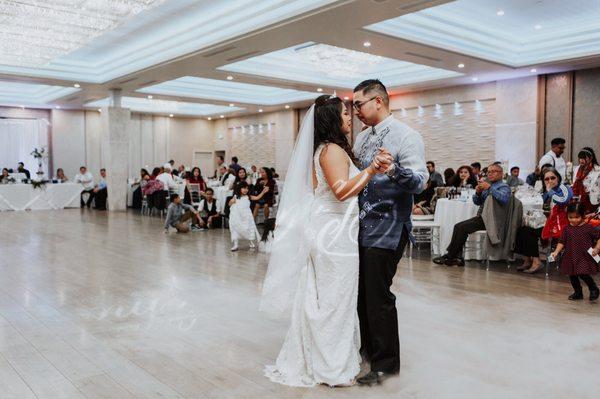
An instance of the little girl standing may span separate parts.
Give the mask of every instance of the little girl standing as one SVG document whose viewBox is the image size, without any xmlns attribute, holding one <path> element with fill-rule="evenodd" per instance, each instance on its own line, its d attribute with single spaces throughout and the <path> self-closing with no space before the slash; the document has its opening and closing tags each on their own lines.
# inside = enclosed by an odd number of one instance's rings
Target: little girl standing
<svg viewBox="0 0 600 399">
<path fill-rule="evenodd" d="M 555 250 L 551 255 L 554 259 L 563 249 L 565 250 L 563 258 L 561 262 L 561 273 L 569 275 L 574 291 L 568 298 L 570 300 L 579 300 L 583 299 L 582 287 L 579 279 L 583 280 L 588 287 L 590 294 L 590 301 L 596 300 L 600 295 L 600 290 L 591 276 L 599 271 L 599 265 L 592 256 L 596 256 L 600 251 L 599 231 L 584 221 L 585 210 L 582 203 L 572 203 L 567 206 L 567 213 L 569 224 L 564 229 L 558 244 Z M 592 255 L 588 252 L 590 247 L 593 248 Z"/>
<path fill-rule="evenodd" d="M 266 186 L 258 196 L 248 196 L 249 189 L 248 184 L 244 181 L 240 181 L 235 185 L 233 198 L 229 202 L 230 209 L 229 222 L 229 226 L 233 245 L 230 251 L 237 251 L 239 240 L 242 239 L 249 240 L 251 249 L 255 248 L 255 241 L 258 241 L 260 236 L 255 224 L 251 208 L 250 200 L 257 201 L 261 199 L 270 189 Z"/>
</svg>

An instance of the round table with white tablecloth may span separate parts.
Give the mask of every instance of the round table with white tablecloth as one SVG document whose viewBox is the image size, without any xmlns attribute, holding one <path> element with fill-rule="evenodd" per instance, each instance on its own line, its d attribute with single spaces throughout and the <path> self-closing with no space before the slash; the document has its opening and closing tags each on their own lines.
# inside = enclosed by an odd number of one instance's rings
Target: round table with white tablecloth
<svg viewBox="0 0 600 399">
<path fill-rule="evenodd" d="M 442 198 L 437 201 L 434 218 L 435 223 L 440 225 L 439 238 L 441 252 L 444 253 L 450 242 L 453 234 L 454 225 L 477 215 L 478 206 L 473 203 L 471 199 L 464 201 L 456 199 L 452 200 Z M 539 198 L 525 198 L 521 199 L 524 214 L 531 209 L 542 209 L 543 203 L 541 195 Z"/>
<path fill-rule="evenodd" d="M 35 188 L 30 184 L 12 184 L 0 185 L 0 211 L 14 210 L 12 211 L 31 210 L 77 208 L 80 204 L 80 195 L 83 189 L 81 185 L 74 183 L 66 183 L 56 184 L 48 183 L 44 186 L 39 188 Z"/>
</svg>

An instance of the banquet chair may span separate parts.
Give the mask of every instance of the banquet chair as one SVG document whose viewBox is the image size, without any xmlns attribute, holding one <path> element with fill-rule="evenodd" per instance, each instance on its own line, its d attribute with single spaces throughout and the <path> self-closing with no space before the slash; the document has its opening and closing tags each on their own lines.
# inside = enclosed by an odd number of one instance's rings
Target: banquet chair
<svg viewBox="0 0 600 399">
<path fill-rule="evenodd" d="M 191 202 L 191 205 L 195 207 L 194 208 L 198 209 L 199 206 L 202 198 L 200 192 L 201 192 L 199 184 L 189 184 L 189 190 Z"/>
<path fill-rule="evenodd" d="M 433 215 L 413 215 L 412 228 L 412 233 L 418 248 L 419 244 L 424 243 L 430 243 L 430 250 L 432 254 L 438 254 L 441 252 L 440 243 L 440 224 L 433 221 Z M 412 258 L 413 244 L 409 239 L 408 254 L 408 259 Z"/>
<path fill-rule="evenodd" d="M 148 199 L 147 195 L 143 194 L 143 191 L 142 193 L 142 200 L 141 205 L 140 212 L 142 215 L 146 214 L 150 215 L 150 208 Z"/>
</svg>

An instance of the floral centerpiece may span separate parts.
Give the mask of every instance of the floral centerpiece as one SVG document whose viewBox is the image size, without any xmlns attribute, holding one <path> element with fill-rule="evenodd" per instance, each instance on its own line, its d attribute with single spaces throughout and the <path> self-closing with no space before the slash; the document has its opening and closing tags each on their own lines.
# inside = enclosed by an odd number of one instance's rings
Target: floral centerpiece
<svg viewBox="0 0 600 399">
<path fill-rule="evenodd" d="M 42 148 L 34 148 L 34 149 L 31 153 L 32 156 L 37 160 L 38 164 L 38 170 L 36 173 L 38 177 L 37 181 L 38 180 L 43 180 L 43 176 L 44 174 L 42 166 L 43 166 L 43 161 L 48 157 L 45 147 L 40 147 Z"/>
</svg>

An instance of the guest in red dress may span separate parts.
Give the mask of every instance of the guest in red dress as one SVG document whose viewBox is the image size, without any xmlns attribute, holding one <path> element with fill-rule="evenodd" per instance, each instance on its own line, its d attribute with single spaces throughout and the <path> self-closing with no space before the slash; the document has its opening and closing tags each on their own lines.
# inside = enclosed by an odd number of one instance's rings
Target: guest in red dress
<svg viewBox="0 0 600 399">
<path fill-rule="evenodd" d="M 600 251 L 599 231 L 585 221 L 585 208 L 583 204 L 579 203 L 570 203 L 567 208 L 567 212 L 569 223 L 564 229 L 558 244 L 555 250 L 551 255 L 555 258 L 564 248 L 564 254 L 561 263 L 561 273 L 569 276 L 574 290 L 573 294 L 569 296 L 568 300 L 579 300 L 583 299 L 582 287 L 579 280 L 583 280 L 589 288 L 590 296 L 590 301 L 596 300 L 600 295 L 600 290 L 591 276 L 599 271 L 599 265 L 588 252 L 589 248 L 593 248 L 592 256 L 598 255 Z"/>
</svg>

